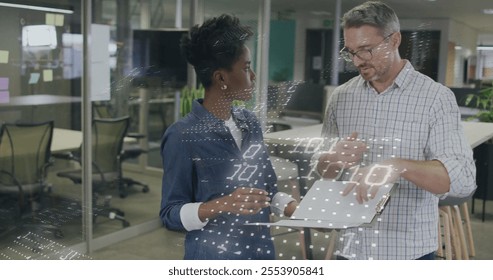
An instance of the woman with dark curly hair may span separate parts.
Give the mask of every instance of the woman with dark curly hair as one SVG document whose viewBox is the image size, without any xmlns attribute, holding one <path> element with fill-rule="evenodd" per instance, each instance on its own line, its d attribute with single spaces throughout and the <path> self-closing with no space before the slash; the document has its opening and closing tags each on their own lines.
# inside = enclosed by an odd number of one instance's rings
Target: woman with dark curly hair
<svg viewBox="0 0 493 280">
<path fill-rule="evenodd" d="M 204 99 L 194 100 L 191 113 L 167 129 L 161 142 L 161 154 L 163 162 L 162 198 L 160 216 L 165 226 L 170 230 L 186 230 L 184 259 L 275 259 L 275 254 L 269 228 L 264 226 L 245 225 L 246 223 L 269 222 L 270 213 L 290 216 L 298 203 L 286 194 L 277 191 L 276 176 L 272 167 L 267 150 L 264 145 L 261 127 L 255 115 L 246 109 L 232 106 L 234 100 L 246 101 L 251 98 L 255 87 L 255 74 L 251 67 L 251 53 L 245 42 L 254 34 L 249 27 L 241 25 L 238 18 L 228 15 L 222 15 L 206 21 L 200 26 L 194 26 L 187 37 L 182 40 L 182 49 L 189 63 L 193 66 L 198 77 L 205 89 Z"/>
</svg>

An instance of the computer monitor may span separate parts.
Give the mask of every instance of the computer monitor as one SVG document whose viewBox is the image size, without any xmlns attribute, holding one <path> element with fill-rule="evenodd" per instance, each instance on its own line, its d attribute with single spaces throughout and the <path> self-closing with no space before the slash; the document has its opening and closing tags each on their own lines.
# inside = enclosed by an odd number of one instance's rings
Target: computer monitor
<svg viewBox="0 0 493 280">
<path fill-rule="evenodd" d="M 133 30 L 133 67 L 136 78 L 142 78 L 139 80 L 145 80 L 145 78 L 160 78 L 160 82 L 162 87 L 181 88 L 187 84 L 187 62 L 185 57 L 181 54 L 180 47 L 180 41 L 183 35 L 187 33 L 187 30 L 182 30 L 169 29 L 165 30 Z"/>
<path fill-rule="evenodd" d="M 324 89 L 324 85 L 306 82 L 290 85 L 285 93 L 288 100 L 285 107 L 281 112 L 281 116 L 285 116 L 315 119 L 322 121 L 323 117 L 325 98 Z"/>
</svg>

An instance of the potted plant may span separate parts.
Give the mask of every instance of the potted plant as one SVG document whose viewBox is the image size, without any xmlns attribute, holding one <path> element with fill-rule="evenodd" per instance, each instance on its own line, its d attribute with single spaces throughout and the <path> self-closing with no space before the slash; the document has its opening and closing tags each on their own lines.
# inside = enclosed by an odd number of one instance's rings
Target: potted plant
<svg viewBox="0 0 493 280">
<path fill-rule="evenodd" d="M 466 105 L 472 105 L 481 111 L 473 117 L 477 119 L 482 122 L 493 122 L 493 87 L 488 87 L 490 88 L 485 88 L 480 90 L 477 94 L 471 94 L 467 95 L 465 102 Z"/>
<path fill-rule="evenodd" d="M 188 114 L 191 110 L 192 108 L 192 104 L 193 100 L 204 97 L 204 93 L 205 91 L 202 85 L 200 85 L 199 88 L 191 88 L 187 86 L 186 86 L 181 90 L 180 101 L 180 116 L 183 117 Z"/>
<path fill-rule="evenodd" d="M 485 216 L 485 200 L 493 200 L 493 140 L 490 139 L 474 149 L 474 158 L 476 163 L 477 173 L 476 175 L 477 189 L 473 197 L 472 206 L 472 210 L 474 214 L 474 198 L 478 198 L 483 200 L 482 211 L 482 219 L 484 222 Z M 473 118 L 478 120 L 481 122 L 493 122 L 493 85 L 492 87 L 481 89 L 477 94 L 468 94 L 464 104 L 471 105 L 480 110 Z"/>
</svg>

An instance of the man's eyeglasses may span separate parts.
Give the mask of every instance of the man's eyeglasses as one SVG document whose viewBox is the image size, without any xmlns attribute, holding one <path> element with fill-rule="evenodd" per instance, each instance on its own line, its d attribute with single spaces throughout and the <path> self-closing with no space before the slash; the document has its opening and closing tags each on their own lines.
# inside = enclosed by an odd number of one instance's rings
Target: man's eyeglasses
<svg viewBox="0 0 493 280">
<path fill-rule="evenodd" d="M 341 49 L 339 53 L 341 58 L 348 62 L 352 62 L 354 57 L 355 56 L 364 61 L 368 61 L 372 59 L 372 51 L 380 45 L 386 40 L 391 37 L 394 33 L 392 33 L 387 36 L 383 38 L 383 40 L 373 47 L 368 49 L 364 49 L 354 52 L 349 50 L 345 47 Z"/>
</svg>

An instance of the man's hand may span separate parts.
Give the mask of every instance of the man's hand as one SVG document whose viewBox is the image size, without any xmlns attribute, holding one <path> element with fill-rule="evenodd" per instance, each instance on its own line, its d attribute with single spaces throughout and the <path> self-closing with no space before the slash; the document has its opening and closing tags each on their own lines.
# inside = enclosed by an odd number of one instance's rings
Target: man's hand
<svg viewBox="0 0 493 280">
<path fill-rule="evenodd" d="M 380 186 L 392 183 L 398 180 L 401 174 L 405 170 L 401 170 L 394 161 L 390 160 L 380 164 L 374 164 L 368 167 L 361 168 L 357 167 L 354 167 L 354 172 L 346 187 L 343 191 L 342 195 L 345 196 L 353 192 L 355 193 L 356 199 L 360 204 L 374 198 Z"/>
<path fill-rule="evenodd" d="M 337 178 L 342 171 L 342 170 L 359 164 L 363 158 L 364 154 L 368 149 L 366 144 L 357 138 L 358 134 L 357 132 L 353 132 L 349 137 L 336 143 L 328 152 L 320 156 L 317 168 L 322 177 L 327 178 Z"/>
</svg>

